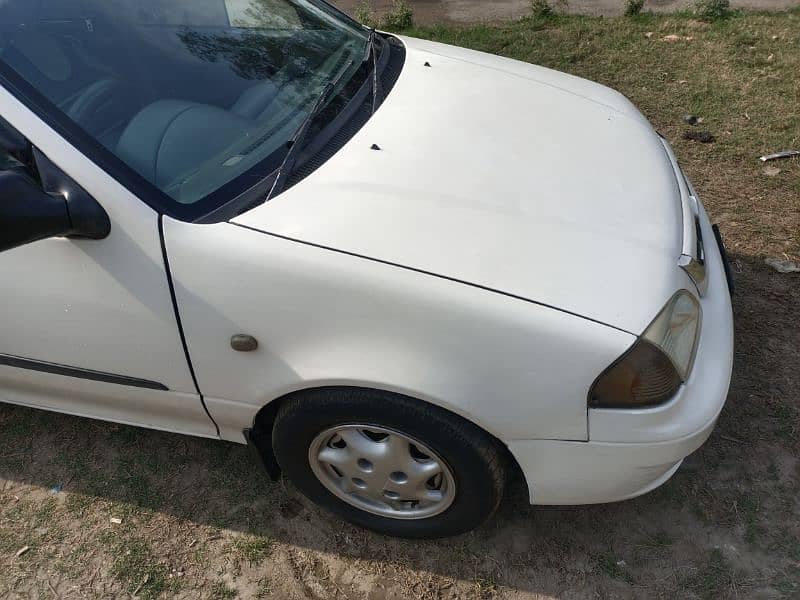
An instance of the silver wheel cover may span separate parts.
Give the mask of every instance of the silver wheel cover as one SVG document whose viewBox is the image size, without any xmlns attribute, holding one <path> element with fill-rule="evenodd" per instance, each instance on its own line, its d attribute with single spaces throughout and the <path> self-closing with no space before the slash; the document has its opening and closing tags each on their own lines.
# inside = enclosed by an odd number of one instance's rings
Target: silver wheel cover
<svg viewBox="0 0 800 600">
<path fill-rule="evenodd" d="M 327 429 L 315 437 L 309 448 L 309 465 L 319 481 L 332 493 L 350 505 L 373 514 L 391 518 L 409 520 L 427 518 L 442 513 L 452 504 L 456 494 L 455 480 L 450 469 L 443 459 L 420 442 L 402 433 L 378 426 L 363 424 L 346 424 Z"/>
</svg>

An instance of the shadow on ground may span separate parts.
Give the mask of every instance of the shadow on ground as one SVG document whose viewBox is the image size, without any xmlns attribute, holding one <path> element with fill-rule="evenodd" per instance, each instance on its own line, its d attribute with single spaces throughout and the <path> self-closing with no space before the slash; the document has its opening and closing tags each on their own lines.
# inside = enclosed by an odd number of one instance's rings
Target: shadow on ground
<svg viewBox="0 0 800 600">
<path fill-rule="evenodd" d="M 75 523 L 100 510 L 103 524 L 107 514 L 146 513 L 176 518 L 193 532 L 208 527 L 242 533 L 339 558 L 441 575 L 457 580 L 556 595 L 565 590 L 590 589 L 589 575 L 605 579 L 609 590 L 683 588 L 705 594 L 710 572 L 738 578 L 744 586 L 761 572 L 779 569 L 783 556 L 764 546 L 777 524 L 765 524 L 752 512 L 754 503 L 761 515 L 781 510 L 797 511 L 797 381 L 800 371 L 795 345 L 800 337 L 798 277 L 776 274 L 752 258 L 733 256 L 738 288 L 735 303 L 737 337 L 735 374 L 727 407 L 713 436 L 665 486 L 647 496 L 624 503 L 582 507 L 529 507 L 522 485 L 515 485 L 495 518 L 475 532 L 451 540 L 416 542 L 388 539 L 353 528 L 311 506 L 287 482 L 269 482 L 246 447 L 70 417 L 0 404 L 0 492 L 27 484 L 46 491 L 62 485 Z"/>
</svg>

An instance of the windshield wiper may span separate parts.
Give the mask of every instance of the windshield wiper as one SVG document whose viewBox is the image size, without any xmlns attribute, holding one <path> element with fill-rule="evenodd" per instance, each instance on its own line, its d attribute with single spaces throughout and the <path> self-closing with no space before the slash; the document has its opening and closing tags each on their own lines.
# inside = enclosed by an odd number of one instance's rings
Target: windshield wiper
<svg viewBox="0 0 800 600">
<path fill-rule="evenodd" d="M 375 43 L 377 36 L 376 30 L 373 27 L 370 32 L 367 44 L 369 53 L 365 61 L 371 56 L 372 58 L 372 69 L 371 73 L 372 79 L 372 104 L 371 113 L 374 114 L 379 103 L 379 97 L 381 94 L 378 73 L 378 54 L 375 47 Z"/>
<path fill-rule="evenodd" d="M 334 91 L 344 75 L 353 64 L 353 60 L 349 60 L 340 70 L 334 79 L 328 82 L 324 87 L 311 110 L 303 120 L 289 141 L 289 149 L 278 169 L 276 177 L 270 190 L 264 202 L 269 201 L 273 196 L 281 192 L 293 170 L 299 153 L 303 146 L 303 141 L 312 123 L 326 105 L 329 98 Z"/>
</svg>

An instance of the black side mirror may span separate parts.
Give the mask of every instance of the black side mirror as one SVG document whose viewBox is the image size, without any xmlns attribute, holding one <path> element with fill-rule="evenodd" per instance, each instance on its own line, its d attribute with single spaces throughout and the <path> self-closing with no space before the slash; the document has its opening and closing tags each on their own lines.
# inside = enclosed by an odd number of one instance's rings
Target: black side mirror
<svg viewBox="0 0 800 600">
<path fill-rule="evenodd" d="M 110 232 L 110 220 L 102 206 L 13 127 L 0 116 L 0 151 L 13 159 L 7 170 L 0 170 L 0 251 L 50 237 L 67 236 L 100 239 L 107 237 Z"/>
<path fill-rule="evenodd" d="M 110 222 L 107 214 L 99 204 L 37 150 L 33 149 L 36 164 L 42 184 L 37 183 L 25 172 L 24 168 L 0 171 L 0 252 L 25 244 L 51 237 L 72 236 L 99 239 L 106 238 L 110 231 Z"/>
<path fill-rule="evenodd" d="M 73 230 L 68 236 L 95 239 L 102 239 L 108 236 L 110 232 L 110 221 L 108 215 L 99 203 L 80 186 L 36 148 L 32 150 L 35 163 L 44 191 L 53 194 L 57 194 L 65 198 Z"/>
<path fill-rule="evenodd" d="M 51 237 L 68 235 L 73 231 L 66 200 L 63 196 L 48 194 L 24 174 L 18 171 L 2 171 L 0 175 L 0 252 L 35 241 Z"/>
</svg>

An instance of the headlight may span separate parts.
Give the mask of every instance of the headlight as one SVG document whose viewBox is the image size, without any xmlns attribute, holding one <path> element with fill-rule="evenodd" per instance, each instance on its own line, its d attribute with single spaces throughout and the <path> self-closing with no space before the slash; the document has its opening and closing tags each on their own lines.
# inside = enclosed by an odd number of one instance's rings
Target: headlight
<svg viewBox="0 0 800 600">
<path fill-rule="evenodd" d="M 680 386 L 689 377 L 694 359 L 700 330 L 701 310 L 696 298 L 687 291 L 683 290 L 674 295 L 635 344 L 596 380 L 589 393 L 589 406 L 599 408 L 646 408 L 665 402 L 675 394 Z"/>
</svg>

